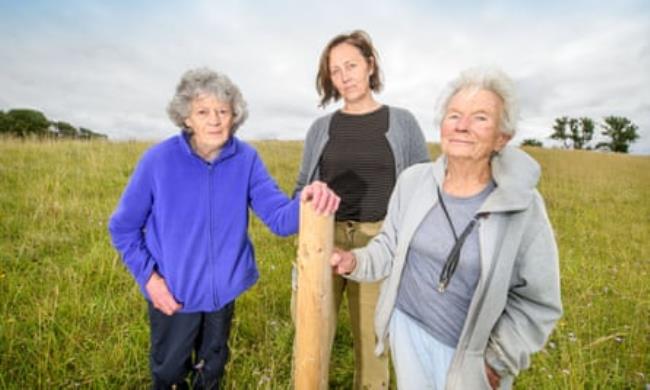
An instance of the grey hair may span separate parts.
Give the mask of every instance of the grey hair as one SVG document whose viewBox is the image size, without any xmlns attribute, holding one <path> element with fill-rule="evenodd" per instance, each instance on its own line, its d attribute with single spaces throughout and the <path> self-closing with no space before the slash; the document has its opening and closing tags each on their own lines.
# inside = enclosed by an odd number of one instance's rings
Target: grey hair
<svg viewBox="0 0 650 390">
<path fill-rule="evenodd" d="M 167 107 L 167 112 L 172 122 L 180 128 L 189 131 L 186 127 L 185 120 L 190 116 L 192 101 L 198 97 L 204 95 L 211 95 L 221 101 L 230 103 L 233 113 L 233 121 L 231 134 L 234 134 L 240 125 L 244 122 L 248 115 L 247 105 L 238 87 L 226 76 L 206 68 L 197 68 L 185 72 L 177 86 L 175 94 Z"/>
<path fill-rule="evenodd" d="M 500 116 L 500 131 L 511 136 L 515 135 L 518 117 L 518 105 L 515 93 L 514 83 L 511 78 L 502 71 L 496 68 L 488 67 L 476 67 L 463 70 L 458 77 L 451 81 L 438 99 L 436 118 L 436 125 L 440 125 L 446 113 L 450 101 L 460 90 L 485 90 L 493 92 L 503 100 L 503 110 Z"/>
</svg>

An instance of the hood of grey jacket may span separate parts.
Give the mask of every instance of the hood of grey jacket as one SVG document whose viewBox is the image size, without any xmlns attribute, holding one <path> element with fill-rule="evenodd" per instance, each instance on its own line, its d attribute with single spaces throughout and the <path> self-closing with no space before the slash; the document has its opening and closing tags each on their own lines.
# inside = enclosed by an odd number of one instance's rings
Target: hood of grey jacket
<svg viewBox="0 0 650 390">
<path fill-rule="evenodd" d="M 541 169 L 538 163 L 525 152 L 515 147 L 506 146 L 491 159 L 492 176 L 497 185 L 495 189 L 482 206 L 479 212 L 483 213 L 516 211 L 525 209 L 531 202 L 541 174 Z M 447 164 L 447 158 L 444 154 L 433 164 L 434 176 L 437 183 L 443 183 Z"/>
</svg>

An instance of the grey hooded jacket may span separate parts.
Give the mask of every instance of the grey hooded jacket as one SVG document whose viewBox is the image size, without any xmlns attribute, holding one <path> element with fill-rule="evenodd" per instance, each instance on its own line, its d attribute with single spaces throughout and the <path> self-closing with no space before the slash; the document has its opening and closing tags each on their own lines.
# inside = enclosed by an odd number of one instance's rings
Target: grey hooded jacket
<svg viewBox="0 0 650 390">
<path fill-rule="evenodd" d="M 497 186 L 479 210 L 490 214 L 479 220 L 479 234 L 481 273 L 447 377 L 446 389 L 490 389 L 484 366 L 485 360 L 502 375 L 501 388 L 511 388 L 514 376 L 529 366 L 531 354 L 541 349 L 562 313 L 560 294 L 559 263 L 556 243 L 541 195 L 536 189 L 540 174 L 539 165 L 529 156 L 518 148 L 506 147 L 491 160 L 492 174 Z M 445 175 L 446 159 L 443 155 L 434 163 L 418 164 L 404 171 L 398 180 L 390 200 L 388 211 L 382 230 L 365 248 L 353 250 L 357 260 L 357 268 L 347 277 L 359 281 L 374 281 L 384 279 L 375 315 L 375 329 L 378 339 L 376 353 L 382 353 L 386 341 L 389 320 L 394 309 L 398 288 L 408 249 L 414 233 L 426 214 L 437 202 L 436 183 L 442 183 Z"/>
</svg>

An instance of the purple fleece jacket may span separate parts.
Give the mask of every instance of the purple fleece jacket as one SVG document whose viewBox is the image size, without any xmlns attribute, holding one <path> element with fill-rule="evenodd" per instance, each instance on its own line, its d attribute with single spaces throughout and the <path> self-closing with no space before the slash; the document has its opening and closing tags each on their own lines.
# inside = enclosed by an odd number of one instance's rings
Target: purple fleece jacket
<svg viewBox="0 0 650 390">
<path fill-rule="evenodd" d="M 141 158 L 108 225 L 113 244 L 122 256 L 124 262 L 148 299 L 144 286 L 155 269 L 162 275 L 176 300 L 183 305 L 181 312 L 216 311 L 232 301 L 256 282 L 259 276 L 254 257 L 254 250 L 247 233 L 249 206 L 275 234 L 284 236 L 296 233 L 298 229 L 299 195 L 291 200 L 279 189 L 253 148 L 232 136 L 213 163 L 207 163 L 192 151 L 186 135 L 180 134 L 152 147 Z"/>
</svg>

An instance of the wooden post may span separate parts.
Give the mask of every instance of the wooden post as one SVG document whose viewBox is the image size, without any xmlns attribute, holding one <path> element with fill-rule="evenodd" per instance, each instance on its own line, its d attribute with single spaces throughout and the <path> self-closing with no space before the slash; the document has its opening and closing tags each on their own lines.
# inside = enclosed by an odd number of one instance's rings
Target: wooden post
<svg viewBox="0 0 650 390">
<path fill-rule="evenodd" d="M 309 203 L 302 202 L 300 212 L 300 227 L 297 266 L 297 286 L 295 316 L 296 334 L 294 342 L 294 356 L 293 369 L 294 389 L 301 390 L 327 389 L 332 336 L 330 329 L 333 328 L 330 324 L 333 319 L 334 305 L 332 289 L 332 270 L 329 262 L 333 247 L 334 233 L 334 215 L 325 216 L 317 214 Z"/>
</svg>

